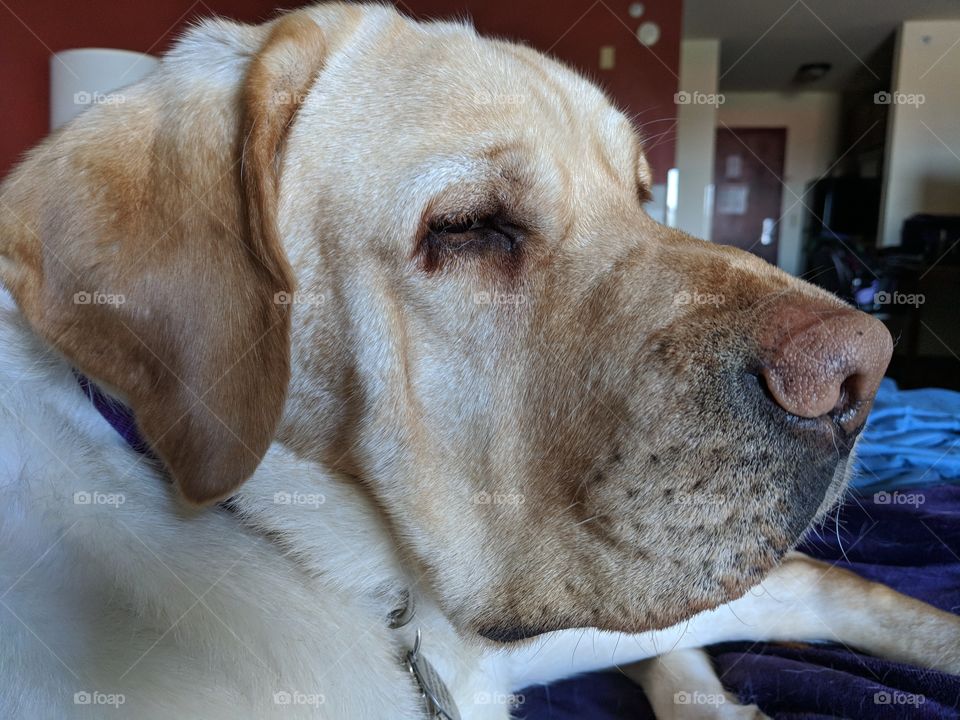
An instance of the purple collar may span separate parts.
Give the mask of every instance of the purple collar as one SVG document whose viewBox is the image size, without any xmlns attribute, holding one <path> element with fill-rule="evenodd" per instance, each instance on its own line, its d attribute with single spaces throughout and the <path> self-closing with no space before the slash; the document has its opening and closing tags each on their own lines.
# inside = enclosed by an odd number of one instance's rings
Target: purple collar
<svg viewBox="0 0 960 720">
<path fill-rule="evenodd" d="M 92 381 L 77 370 L 72 369 L 82 391 L 100 414 L 134 451 L 148 459 L 155 462 L 158 469 L 165 478 L 170 481 L 169 475 L 167 475 L 160 460 L 140 433 L 132 410 L 123 404 L 107 395 Z M 233 512 L 232 497 L 217 503 L 217 507 L 229 511 Z"/>
<path fill-rule="evenodd" d="M 132 410 L 118 401 L 106 395 L 88 378 L 75 369 L 74 374 L 81 389 L 100 414 L 134 451 L 156 461 L 156 456 L 140 433 L 135 420 Z"/>
</svg>

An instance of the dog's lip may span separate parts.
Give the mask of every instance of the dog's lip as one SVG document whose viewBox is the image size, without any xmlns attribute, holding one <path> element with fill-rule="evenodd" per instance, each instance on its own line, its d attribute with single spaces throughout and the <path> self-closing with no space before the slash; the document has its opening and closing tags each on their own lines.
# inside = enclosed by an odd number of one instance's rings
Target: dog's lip
<svg viewBox="0 0 960 720">
<path fill-rule="evenodd" d="M 520 626 L 486 626 L 478 629 L 477 634 L 486 639 L 499 644 L 510 644 L 533 638 L 551 631 L 550 630 L 541 628 L 528 628 Z"/>
</svg>

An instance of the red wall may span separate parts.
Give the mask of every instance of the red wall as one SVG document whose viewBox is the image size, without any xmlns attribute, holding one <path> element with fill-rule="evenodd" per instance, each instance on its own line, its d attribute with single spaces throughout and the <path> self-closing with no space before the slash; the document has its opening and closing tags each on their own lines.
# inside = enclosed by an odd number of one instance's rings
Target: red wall
<svg viewBox="0 0 960 720">
<path fill-rule="evenodd" d="M 650 159 L 660 182 L 674 161 L 673 123 L 677 112 L 672 98 L 677 88 L 681 18 L 681 0 L 646 0 L 644 17 L 637 21 L 628 16 L 629 0 L 577 0 L 562 2 L 543 0 L 397 0 L 400 8 L 424 17 L 471 16 L 479 31 L 523 40 L 570 63 L 607 88 L 619 105 L 646 127 Z M 6 173 L 21 154 L 45 135 L 48 127 L 49 56 L 53 52 L 76 47 L 111 47 L 158 54 L 165 50 L 187 22 L 198 17 L 217 13 L 252 23 L 272 16 L 277 0 L 153 0 L 137 2 L 110 0 L 5 0 L 0 5 L 0 178 Z M 638 44 L 631 32 L 645 19 L 660 24 L 662 37 L 652 51 Z M 612 72 L 598 70 L 599 47 L 603 45 L 615 45 L 617 66 Z M 284 7 L 305 4 L 294 1 Z"/>
</svg>

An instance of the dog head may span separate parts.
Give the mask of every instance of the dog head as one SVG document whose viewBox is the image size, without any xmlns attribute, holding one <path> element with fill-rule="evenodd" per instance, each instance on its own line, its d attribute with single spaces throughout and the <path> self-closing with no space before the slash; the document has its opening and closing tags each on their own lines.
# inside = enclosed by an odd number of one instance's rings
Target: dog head
<svg viewBox="0 0 960 720">
<path fill-rule="evenodd" d="M 186 498 L 204 502 L 229 495 L 251 474 L 271 442 L 281 442 L 355 481 L 374 496 L 407 555 L 423 569 L 444 611 L 463 630 L 504 642 L 567 626 L 636 631 L 662 627 L 738 596 L 760 580 L 843 488 L 855 442 L 890 354 L 890 337 L 879 323 L 746 253 L 701 241 L 655 223 L 643 210 L 652 182 L 638 135 L 599 90 L 568 69 L 525 47 L 480 38 L 463 24 L 415 23 L 385 8 L 332 5 L 303 10 L 256 29 L 214 21 L 190 32 L 153 76 L 127 91 L 127 103 L 91 110 L 39 148 L 4 186 L 0 274 L 36 330 L 80 368 L 126 400 Z M 76 302 L 83 292 L 121 295 L 123 303 Z"/>
</svg>

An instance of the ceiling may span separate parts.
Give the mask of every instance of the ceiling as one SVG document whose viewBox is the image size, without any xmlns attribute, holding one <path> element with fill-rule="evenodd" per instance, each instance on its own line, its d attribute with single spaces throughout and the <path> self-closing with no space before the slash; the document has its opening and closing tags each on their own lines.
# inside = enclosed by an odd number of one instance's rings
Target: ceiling
<svg viewBox="0 0 960 720">
<path fill-rule="evenodd" d="M 891 69 L 891 40 L 898 25 L 908 19 L 960 18 L 960 2 L 956 0 L 684 0 L 684 38 L 717 38 L 721 40 L 721 70 L 720 89 L 728 91 L 798 89 L 793 80 L 799 65 L 826 61 L 834 66 L 822 80 L 806 85 L 804 89 L 842 89 L 857 75 L 887 83 Z M 952 51 L 960 52 L 959 45 Z"/>
</svg>

